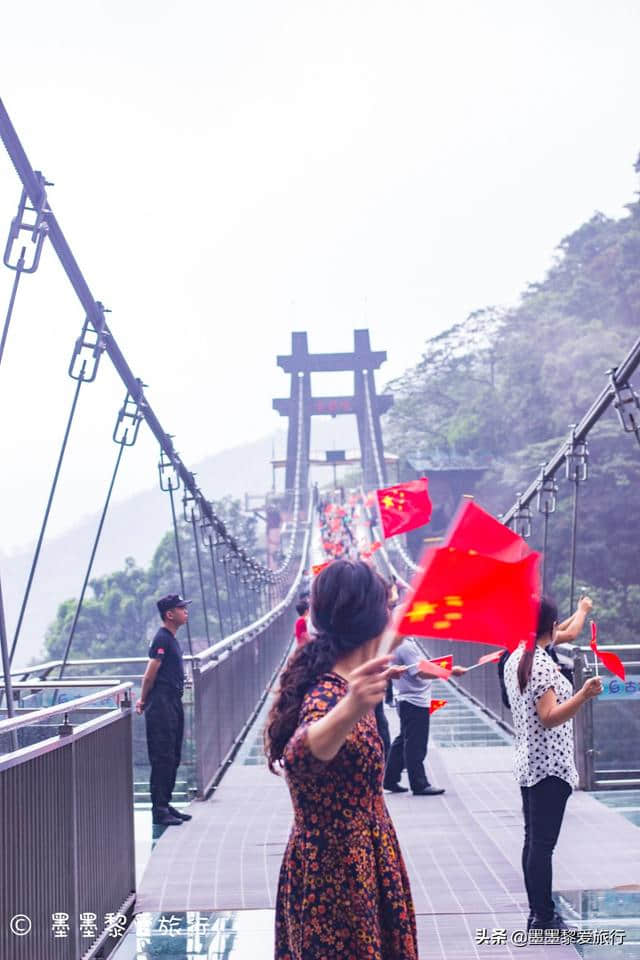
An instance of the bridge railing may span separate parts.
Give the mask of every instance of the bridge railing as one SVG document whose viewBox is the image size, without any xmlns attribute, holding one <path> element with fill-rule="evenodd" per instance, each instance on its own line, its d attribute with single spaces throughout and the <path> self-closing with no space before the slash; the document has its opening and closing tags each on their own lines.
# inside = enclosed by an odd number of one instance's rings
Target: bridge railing
<svg viewBox="0 0 640 960">
<path fill-rule="evenodd" d="M 45 957 L 57 960 L 75 960 L 90 954 L 107 937 L 119 915 L 124 916 L 135 900 L 135 856 L 132 794 L 131 683 L 116 684 L 75 700 L 0 721 L 0 741 L 15 732 L 26 746 L 0 756 L 0 946 L 2 960 L 32 960 Z M 29 744 L 29 729 L 63 719 L 56 734 Z M 74 723 L 79 712 L 109 699 L 120 701 L 85 722 Z"/>
<path fill-rule="evenodd" d="M 295 617 L 295 604 L 309 554 L 312 502 L 310 498 L 305 521 L 296 524 L 295 543 L 291 546 L 294 556 L 286 595 L 269 613 L 194 656 L 185 655 L 186 680 L 184 704 L 185 730 L 181 763 L 177 778 L 178 787 L 187 799 L 194 795 L 205 797 L 223 772 L 264 699 L 266 692 L 290 645 Z M 55 696 L 61 708 L 74 711 L 74 716 L 86 719 L 93 710 L 100 715 L 105 709 L 93 700 L 80 707 L 77 697 L 109 682 L 113 684 L 128 682 L 133 700 L 138 697 L 147 657 L 83 659 L 67 662 L 66 680 L 48 678 L 58 673 L 61 661 L 56 660 L 13 671 L 14 711 L 17 717 L 35 717 L 34 710 L 42 713 Z M 132 728 L 133 787 L 136 800 L 146 800 L 149 770 L 144 721 L 135 717 Z M 28 736 L 34 741 L 45 739 L 52 731 L 42 721 L 22 730 L 21 738 Z M 11 750 L 8 734 L 0 736 L 0 750 Z"/>
<path fill-rule="evenodd" d="M 298 535 L 301 539 L 297 545 L 299 560 L 296 574 L 284 599 L 265 616 L 193 658 L 194 732 L 196 744 L 197 792 L 203 798 L 213 787 L 234 755 L 236 748 L 261 706 L 268 690 L 286 655 L 291 643 L 296 614 L 295 605 L 308 560 L 312 524 L 313 498 L 310 496 L 306 522 Z"/>
<path fill-rule="evenodd" d="M 623 660 L 626 678 L 624 682 L 607 671 L 602 670 L 603 693 L 597 698 L 588 701 L 575 717 L 576 757 L 582 788 L 589 790 L 639 788 L 640 782 L 640 644 L 608 645 L 599 645 L 599 649 L 614 651 Z M 585 681 L 595 675 L 594 655 L 588 646 L 577 648 L 574 663 L 575 688 L 579 689 Z"/>
</svg>

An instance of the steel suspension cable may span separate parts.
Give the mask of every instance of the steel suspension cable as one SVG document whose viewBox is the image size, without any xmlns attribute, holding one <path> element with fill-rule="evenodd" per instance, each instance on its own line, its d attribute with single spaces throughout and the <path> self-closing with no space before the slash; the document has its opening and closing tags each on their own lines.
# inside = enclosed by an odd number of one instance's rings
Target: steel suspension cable
<svg viewBox="0 0 640 960">
<path fill-rule="evenodd" d="M 199 580 L 204 620 L 207 642 L 207 646 L 211 645 L 204 583 L 200 553 L 200 548 L 195 515 L 195 511 L 191 509 L 191 521 Z"/>
<path fill-rule="evenodd" d="M 78 378 L 70 410 L 49 494 L 32 561 L 28 578 L 19 613 L 10 653 L 10 662 L 13 661 L 37 567 L 61 470 L 72 425 L 75 417 L 80 390 L 84 381 Z"/>
<path fill-rule="evenodd" d="M 369 440 L 372 448 L 375 468 L 379 487 L 384 487 L 384 478 L 379 450 L 374 427 L 368 380 L 368 371 L 363 371 L 363 378 Z M 415 573 L 420 569 L 406 553 L 401 543 L 397 541 L 394 545 L 408 569 Z M 382 546 L 383 554 L 392 574 L 406 584 L 405 580 L 400 575 L 391 562 L 385 545 Z"/>
<path fill-rule="evenodd" d="M 75 633 L 81 613 L 93 566 L 103 530 L 106 517 L 125 448 L 124 444 L 120 445 L 97 529 L 85 574 L 82 586 L 67 640 L 58 679 L 63 679 Z M 57 690 L 54 699 L 55 704 L 58 691 Z"/>
<path fill-rule="evenodd" d="M 173 487 L 169 486 L 168 492 L 169 492 L 176 553 L 178 564 L 182 596 L 185 597 L 185 583 L 183 566 L 176 512 Z M 192 641 L 189 620 L 187 619 L 186 625 L 188 646 L 190 655 L 193 656 Z"/>
<path fill-rule="evenodd" d="M 23 247 L 17 264 L 15 268 L 15 275 L 10 296 L 8 308 L 6 315 L 0 340 L 0 364 L 1 366 L 5 348 L 19 284 L 24 268 L 25 262 L 24 257 L 26 248 Z"/>
</svg>

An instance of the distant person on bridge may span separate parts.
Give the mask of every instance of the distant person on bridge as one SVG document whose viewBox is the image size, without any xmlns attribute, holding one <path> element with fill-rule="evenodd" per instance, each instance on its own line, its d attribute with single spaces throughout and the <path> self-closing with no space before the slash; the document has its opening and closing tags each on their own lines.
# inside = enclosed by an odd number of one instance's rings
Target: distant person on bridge
<svg viewBox="0 0 640 960">
<path fill-rule="evenodd" d="M 308 626 L 309 613 L 310 605 L 308 599 L 302 597 L 296 605 L 296 610 L 298 614 L 298 618 L 295 624 L 295 633 L 296 643 L 298 647 L 303 645 L 309 642 L 310 636 Z"/>
<path fill-rule="evenodd" d="M 382 795 L 383 753 L 372 710 L 383 699 L 388 678 L 397 673 L 388 656 L 375 657 L 389 618 L 387 583 L 365 563 L 335 560 L 315 577 L 312 590 L 311 615 L 316 635 L 293 655 L 284 670 L 266 728 L 266 750 L 270 769 L 283 766 L 294 809 L 294 823 L 282 864 L 277 898 L 275 957 L 279 960 L 313 960 L 347 958 L 358 960 L 412 960 L 418 957 L 415 917 L 408 878 L 395 833 Z"/>
<path fill-rule="evenodd" d="M 180 825 L 191 817 L 170 805 L 181 755 L 184 726 L 182 699 L 184 684 L 184 672 L 182 652 L 176 633 L 188 621 L 188 601 L 174 593 L 158 600 L 157 605 L 163 624 L 151 642 L 148 654 L 150 658 L 143 678 L 140 698 L 136 704 L 136 713 L 145 715 L 148 752 L 151 766 L 150 783 L 153 823 L 161 826 Z"/>
<path fill-rule="evenodd" d="M 568 797 L 579 782 L 575 764 L 572 719 L 584 703 L 603 691 L 600 677 L 589 678 L 577 693 L 573 694 L 572 686 L 558 670 L 545 651 L 556 640 L 558 609 L 550 600 L 543 598 L 540 605 L 535 648 L 530 650 L 521 645 L 511 654 L 505 665 L 504 678 L 516 733 L 515 756 L 515 775 L 521 789 L 524 820 L 524 841 L 522 865 L 530 912 L 527 929 L 567 929 L 564 920 L 556 911 L 552 895 L 552 856 L 559 834 Z"/>
</svg>

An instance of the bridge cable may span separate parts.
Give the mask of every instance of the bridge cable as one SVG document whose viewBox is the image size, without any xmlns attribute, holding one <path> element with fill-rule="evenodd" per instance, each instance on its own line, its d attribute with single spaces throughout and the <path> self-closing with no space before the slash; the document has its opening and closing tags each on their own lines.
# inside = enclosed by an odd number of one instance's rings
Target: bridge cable
<svg viewBox="0 0 640 960">
<path fill-rule="evenodd" d="M 59 673 L 57 679 L 62 679 L 66 669 L 74 637 L 82 610 L 84 601 L 113 492 L 125 449 L 135 444 L 142 418 L 139 403 L 127 392 L 123 405 L 118 414 L 112 438 L 119 448 L 97 529 L 72 623 L 70 629 Z M 58 690 L 55 690 L 53 703 L 57 703 Z"/>
<path fill-rule="evenodd" d="M 190 511 L 190 520 L 192 529 L 199 581 L 204 622 L 207 641 L 207 646 L 211 645 L 210 633 L 206 600 L 204 581 L 201 561 L 200 548 L 195 512 L 193 506 Z"/>
</svg>

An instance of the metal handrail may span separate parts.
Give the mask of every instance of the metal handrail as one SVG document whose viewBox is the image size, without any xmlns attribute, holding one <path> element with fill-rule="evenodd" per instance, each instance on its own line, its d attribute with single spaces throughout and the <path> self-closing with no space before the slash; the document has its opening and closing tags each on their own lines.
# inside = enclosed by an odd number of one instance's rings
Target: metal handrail
<svg viewBox="0 0 640 960">
<path fill-rule="evenodd" d="M 587 412 L 575 427 L 572 435 L 575 441 L 581 441 L 585 439 L 595 424 L 612 403 L 615 398 L 614 383 L 617 387 L 624 385 L 629 378 L 640 365 L 640 338 L 638 338 L 612 376 L 612 380 L 602 390 Z M 506 526 L 511 522 L 520 506 L 527 506 L 536 497 L 540 483 L 540 474 L 518 498 L 517 502 L 507 511 L 502 515 L 502 521 Z M 552 458 L 542 467 L 542 475 L 546 478 L 554 476 L 566 459 L 567 443 L 565 439 Z"/>
<path fill-rule="evenodd" d="M 89 694 L 76 700 L 65 702 L 54 706 L 33 711 L 26 715 L 0 721 L 0 734 L 44 720 L 54 716 L 64 715 L 83 706 L 117 694 L 130 690 L 134 686 L 130 681 L 113 687 L 105 683 L 106 690 Z"/>
</svg>

